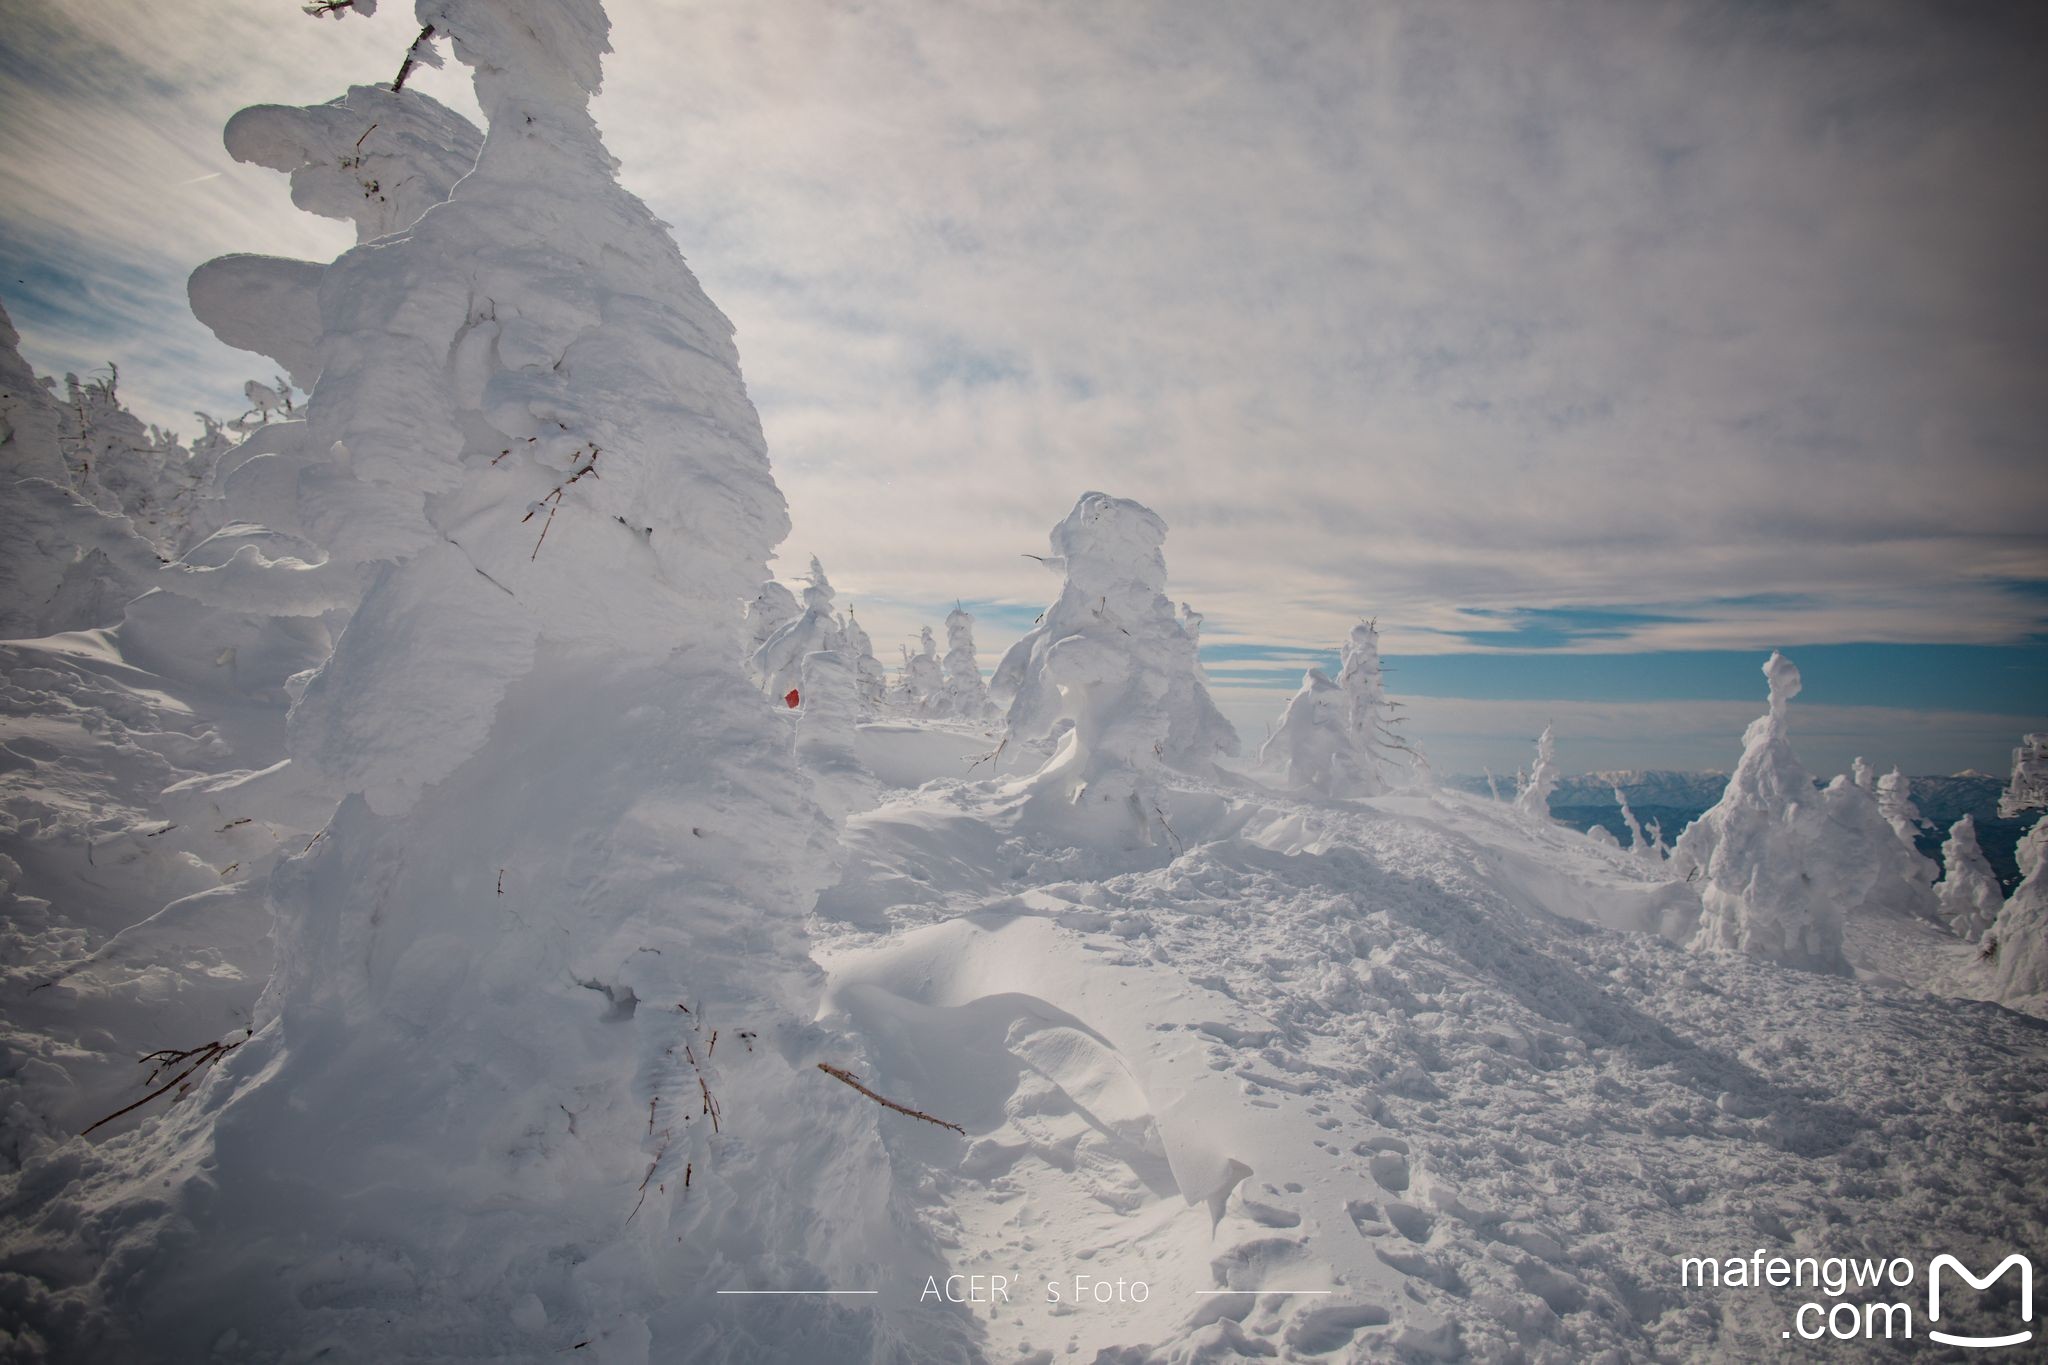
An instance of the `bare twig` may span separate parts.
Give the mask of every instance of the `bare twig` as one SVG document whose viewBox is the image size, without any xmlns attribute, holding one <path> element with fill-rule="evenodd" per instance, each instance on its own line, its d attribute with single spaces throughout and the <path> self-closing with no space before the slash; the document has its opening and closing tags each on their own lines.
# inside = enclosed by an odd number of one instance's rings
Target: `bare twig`
<svg viewBox="0 0 2048 1365">
<path fill-rule="evenodd" d="M 401 91 L 406 81 L 417 62 L 419 52 L 423 44 L 431 42 L 435 35 L 436 30 L 432 23 L 424 26 L 408 50 L 391 88 L 393 92 Z"/>
<path fill-rule="evenodd" d="M 144 1084 L 151 1084 L 164 1072 L 184 1065 L 182 1070 L 163 1085 L 134 1102 L 101 1118 L 81 1131 L 81 1136 L 87 1135 L 99 1127 L 145 1105 L 175 1088 L 182 1088 L 189 1078 L 247 1042 L 254 1030 L 245 1029 L 245 1037 L 227 1045 L 215 1040 L 195 1049 L 161 1049 L 147 1054 L 138 1061 L 142 1064 L 154 1064 Z"/>
<path fill-rule="evenodd" d="M 817 1069 L 838 1080 L 886 1108 L 955 1132 L 964 1137 L 967 1133 L 963 1127 L 891 1100 L 868 1088 L 852 1073 L 824 1062 L 818 1062 Z"/>
</svg>

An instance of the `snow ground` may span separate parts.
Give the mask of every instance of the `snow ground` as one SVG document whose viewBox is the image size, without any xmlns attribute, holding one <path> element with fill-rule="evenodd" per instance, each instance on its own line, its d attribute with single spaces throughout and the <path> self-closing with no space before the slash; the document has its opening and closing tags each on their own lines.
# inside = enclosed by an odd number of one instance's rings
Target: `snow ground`
<svg viewBox="0 0 2048 1365">
<path fill-rule="evenodd" d="M 1075 848 L 975 760 L 994 736 L 969 724 L 885 721 L 862 727 L 856 749 L 888 799 L 848 823 L 846 865 L 810 922 L 829 982 L 823 1022 L 855 1039 L 867 1085 L 966 1129 L 966 1135 L 878 1111 L 896 1184 L 953 1272 L 1006 1277 L 1010 1302 L 967 1305 L 967 1350 L 987 1361 L 1467 1358 L 1498 1360 L 1793 1358 L 1842 1349 L 1780 1336 L 1809 1292 L 1682 1288 L 1679 1256 L 1956 1254 L 1973 1265 L 2044 1244 L 2048 1028 L 2038 1019 L 1922 989 L 1966 976 L 1970 947 L 1913 922 L 1851 922 L 1852 980 L 1682 950 L 1698 899 L 1571 831 L 1462 793 L 1305 802 L 1238 781 L 1179 783 L 1160 847 Z M 9 856 L 0 1160 L 7 1223 L 36 1217 L 79 1163 L 77 1129 L 138 1096 L 133 1058 L 154 1047 L 221 1036 L 245 1016 L 271 966 L 260 878 L 320 821 L 262 794 L 261 782 L 154 798 L 192 772 L 261 768 L 280 746 L 281 698 L 172 684 L 131 662 L 116 631 L 5 644 L 0 793 Z M 833 1313 L 960 1314 L 921 1298 L 929 1265 L 877 1264 Z M 47 1267 L 7 1257 L 0 1308 L 10 1321 L 36 1300 Z M 722 1300 L 744 1342 L 769 1300 Z M 1123 1302 L 1046 1303 L 1048 1281 L 1068 1300 L 1103 1284 Z M 160 1120 L 148 1110 L 102 1128 L 87 1143 Z"/>
<path fill-rule="evenodd" d="M 2037 1019 L 1913 989 L 1970 952 L 1928 925 L 1854 924 L 1850 955 L 1871 960 L 1862 981 L 1680 951 L 1699 902 L 1576 834 L 1460 793 L 1307 803 L 1222 788 L 1181 792 L 1173 821 L 1185 846 L 1106 856 L 1035 839 L 996 787 L 939 779 L 851 822 L 852 864 L 815 919 L 834 1010 L 869 1043 L 878 1088 L 966 1126 L 966 1139 L 913 1123 L 884 1129 L 904 1184 L 928 1191 L 928 1213 L 961 1271 L 1007 1275 L 1024 1299 L 979 1312 L 990 1359 L 1356 1359 L 1434 1355 L 1545 1360 L 1791 1355 L 1805 1344 L 1779 1336 L 1809 1292 L 1681 1289 L 1679 1256 L 1961 1254 L 2042 1245 L 2048 1033 Z M 1067 1291 L 1075 1274 L 1146 1281 L 1145 1304 L 1046 1305 L 1047 1280 Z"/>
</svg>

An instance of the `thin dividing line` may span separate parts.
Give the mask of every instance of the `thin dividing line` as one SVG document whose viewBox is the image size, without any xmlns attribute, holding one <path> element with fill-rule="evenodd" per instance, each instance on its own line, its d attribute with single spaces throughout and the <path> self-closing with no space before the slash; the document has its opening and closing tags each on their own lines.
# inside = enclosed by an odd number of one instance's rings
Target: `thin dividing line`
<svg viewBox="0 0 2048 1365">
<path fill-rule="evenodd" d="M 877 1295 L 880 1291 L 870 1290 L 806 1289 L 761 1290 L 755 1289 L 729 1289 L 714 1291 L 720 1295 Z"/>
<path fill-rule="evenodd" d="M 1234 1295 L 1248 1294 L 1252 1295 L 1269 1294 L 1300 1295 L 1329 1295 L 1334 1292 L 1330 1290 L 1311 1290 L 1262 1288 L 1258 1289 L 1232 1289 L 1205 1291 L 1194 1291 L 1199 1296 Z"/>
</svg>

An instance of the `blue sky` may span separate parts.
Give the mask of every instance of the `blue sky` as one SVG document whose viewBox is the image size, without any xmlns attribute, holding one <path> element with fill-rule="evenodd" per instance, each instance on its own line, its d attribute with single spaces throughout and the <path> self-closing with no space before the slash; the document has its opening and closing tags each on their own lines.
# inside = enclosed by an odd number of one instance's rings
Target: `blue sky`
<svg viewBox="0 0 2048 1365">
<path fill-rule="evenodd" d="M 1167 518 L 1173 591 L 1203 610 L 1219 695 L 1250 735 L 1359 614 L 1375 616 L 1443 767 L 1503 766 L 1551 716 L 1568 766 L 1725 764 L 1768 648 L 1786 647 L 1807 671 L 1816 767 L 1858 748 L 1939 769 L 1997 766 L 2021 727 L 2048 728 L 2040 646 L 2048 607 L 2048 328 L 2038 244 L 2048 238 L 2048 16 L 2034 3 L 1399 0 L 1258 5 L 1201 0 L 965 6 L 921 0 L 613 2 L 615 54 L 596 111 L 626 180 L 670 224 L 710 293 L 730 315 L 796 527 L 779 568 L 820 555 L 885 654 L 957 596 L 979 605 L 989 663 L 1055 586 L 1024 556 L 1085 489 L 1141 498 Z M 394 0 L 369 21 L 312 22 L 286 0 L 9 0 L 0 78 L 0 289 L 35 364 L 54 373 L 115 361 L 144 415 L 190 429 L 189 409 L 235 410 L 241 381 L 275 367 L 217 345 L 183 310 L 183 278 L 228 250 L 331 258 L 349 233 L 291 208 L 282 179 L 226 159 L 218 129 L 242 103 L 318 99 L 391 74 L 417 26 Z M 473 110 L 454 70 L 419 74 L 418 88 Z"/>
</svg>

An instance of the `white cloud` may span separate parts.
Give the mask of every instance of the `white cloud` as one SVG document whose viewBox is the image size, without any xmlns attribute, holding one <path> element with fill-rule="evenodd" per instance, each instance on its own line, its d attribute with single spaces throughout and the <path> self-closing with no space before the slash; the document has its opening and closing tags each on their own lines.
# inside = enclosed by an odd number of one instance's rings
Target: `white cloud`
<svg viewBox="0 0 2048 1365">
<path fill-rule="evenodd" d="M 1087 487 L 1151 501 L 1168 518 L 1175 591 L 1209 612 L 1211 637 L 1322 646 L 1374 611 L 1394 653 L 1460 648 L 1461 607 L 1682 604 L 1588 649 L 1701 648 L 1847 640 L 2006 641 L 2038 628 L 2040 606 L 2002 582 L 2048 578 L 2038 243 L 2047 224 L 2040 22 L 2022 7 L 1643 5 L 1629 2 L 949 4 L 928 0 L 705 0 L 687 7 L 613 0 L 616 53 L 597 111 L 613 150 L 730 315 L 796 523 L 786 563 L 819 553 L 847 596 L 876 603 L 878 643 L 915 625 L 903 604 L 965 598 L 1042 604 L 1048 583 L 1022 556 Z M 0 126 L 0 228 L 94 281 L 93 308 L 24 325 L 33 358 L 53 369 L 116 357 L 152 416 L 192 406 L 177 376 L 221 400 L 262 363 L 228 355 L 177 314 L 185 271 L 224 249 L 332 254 L 344 233 L 289 209 L 282 180 L 226 161 L 217 128 L 240 102 L 319 99 L 393 69 L 413 26 L 400 4 L 370 22 L 312 23 L 271 0 L 14 2 Z M 459 68 L 421 78 L 437 96 L 460 100 Z"/>
</svg>

